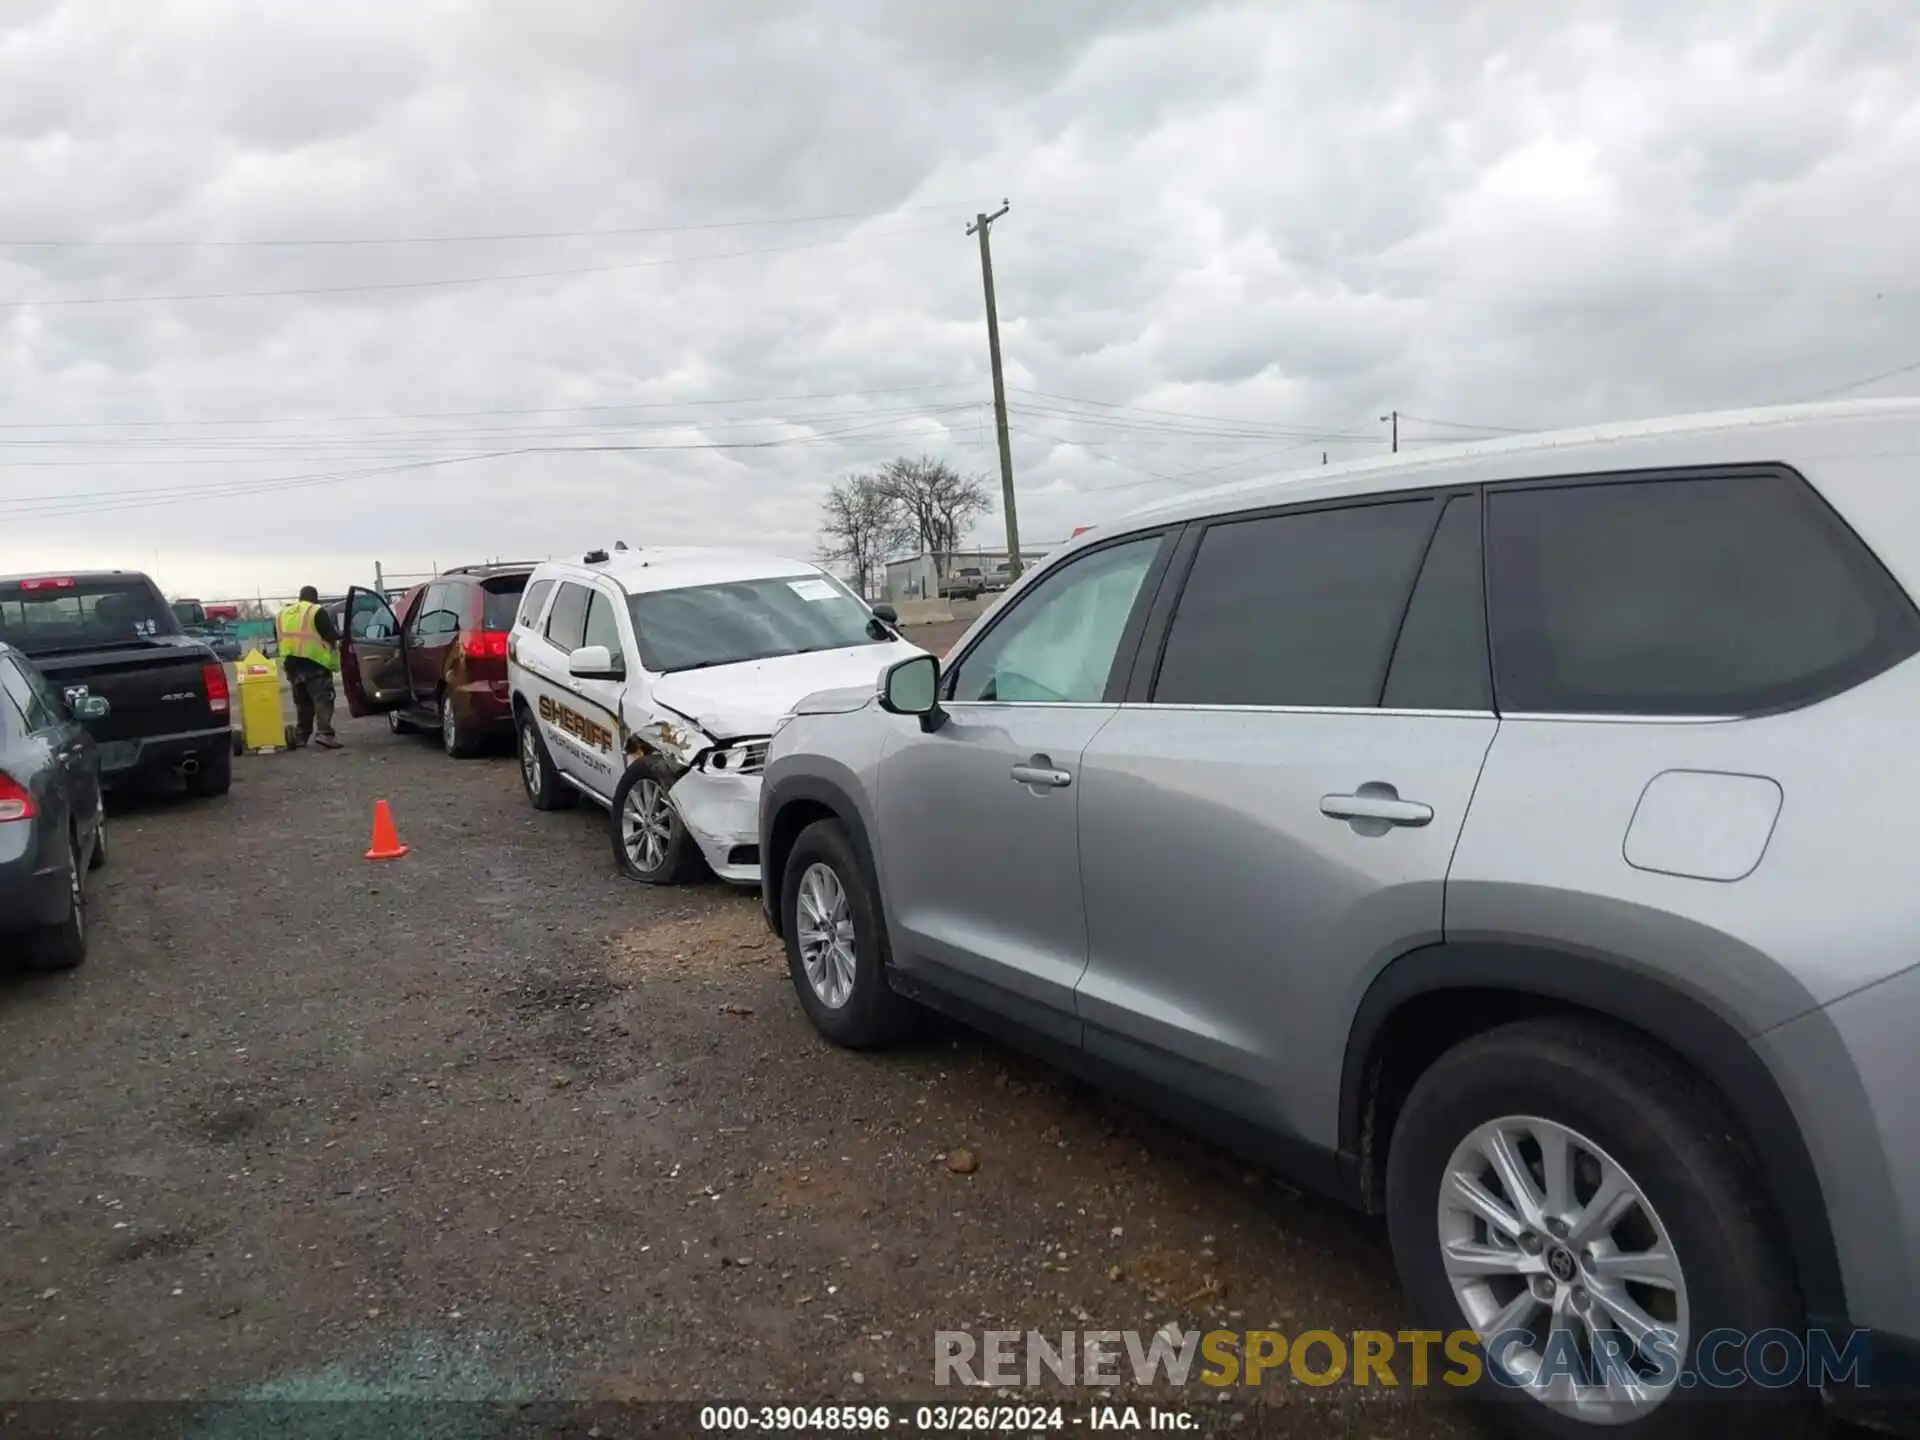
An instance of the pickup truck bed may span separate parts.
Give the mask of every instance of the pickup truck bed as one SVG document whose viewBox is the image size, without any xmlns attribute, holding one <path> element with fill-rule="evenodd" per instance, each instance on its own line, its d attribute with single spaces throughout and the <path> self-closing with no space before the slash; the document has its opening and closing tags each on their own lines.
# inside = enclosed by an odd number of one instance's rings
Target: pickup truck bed
<svg viewBox="0 0 1920 1440">
<path fill-rule="evenodd" d="M 179 774 L 195 794 L 221 794 L 231 785 L 232 711 L 226 668 L 207 644 L 184 634 L 156 587 L 142 574 L 115 572 L 43 579 L 0 577 L 0 634 L 22 651 L 70 702 L 81 690 L 109 701 L 108 714 L 83 722 L 97 743 L 102 783 L 110 787 L 158 774 Z"/>
<path fill-rule="evenodd" d="M 63 694 L 78 686 L 109 701 L 108 715 L 85 723 L 97 744 L 103 782 L 111 784 L 141 772 L 182 769 L 191 760 L 204 767 L 209 750 L 231 758 L 230 702 L 223 669 L 216 697 L 208 694 L 206 666 L 221 666 L 208 645 L 186 637 L 157 637 L 151 640 L 110 649 L 44 653 L 33 656 L 35 664 Z"/>
</svg>

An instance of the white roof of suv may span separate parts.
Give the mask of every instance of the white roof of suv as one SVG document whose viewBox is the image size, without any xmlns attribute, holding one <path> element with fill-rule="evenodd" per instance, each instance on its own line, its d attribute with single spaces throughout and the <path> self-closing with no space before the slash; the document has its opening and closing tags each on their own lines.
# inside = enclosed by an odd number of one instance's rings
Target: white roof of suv
<svg viewBox="0 0 1920 1440">
<path fill-rule="evenodd" d="M 630 594 L 747 580 L 828 573 L 815 563 L 760 552 L 722 547 L 651 547 L 609 552 L 607 560 L 591 563 L 576 561 L 549 562 L 539 567 L 540 574 L 599 575 L 613 580 Z"/>
<path fill-rule="evenodd" d="M 1689 441 L 1700 440 L 1705 459 L 1721 462 L 1766 458 L 1787 459 L 1780 431 L 1825 432 L 1841 427 L 1908 426 L 1920 415 L 1920 399 L 1892 398 L 1741 410 L 1665 417 L 1449 445 L 1321 467 L 1315 466 L 1208 487 L 1143 505 L 1082 538 L 1090 542 L 1120 531 L 1166 521 L 1197 519 L 1228 511 L 1400 489 L 1578 472 L 1587 465 L 1605 468 L 1635 460 L 1634 450 L 1659 451 L 1658 463 L 1688 463 L 1683 453 Z"/>
</svg>

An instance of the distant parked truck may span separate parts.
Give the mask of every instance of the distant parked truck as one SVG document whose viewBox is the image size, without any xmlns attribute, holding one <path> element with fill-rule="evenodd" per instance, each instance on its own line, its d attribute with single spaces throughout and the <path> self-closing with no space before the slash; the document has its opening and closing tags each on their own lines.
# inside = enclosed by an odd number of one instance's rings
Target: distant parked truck
<svg viewBox="0 0 1920 1440">
<path fill-rule="evenodd" d="M 223 662 L 235 662 L 241 657 L 242 648 L 235 629 L 238 613 L 237 607 L 230 605 L 205 606 L 196 598 L 179 598 L 171 602 L 170 608 L 184 633 L 207 644 Z"/>
<path fill-rule="evenodd" d="M 971 566 L 958 568 L 940 581 L 940 593 L 948 599 L 976 599 L 989 588 L 985 576 L 980 568 Z"/>
</svg>

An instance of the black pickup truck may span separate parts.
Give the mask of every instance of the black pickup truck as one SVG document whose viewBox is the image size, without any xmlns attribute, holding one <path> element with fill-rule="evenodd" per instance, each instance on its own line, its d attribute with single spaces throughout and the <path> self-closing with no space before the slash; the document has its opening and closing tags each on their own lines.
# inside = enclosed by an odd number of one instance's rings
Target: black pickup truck
<svg viewBox="0 0 1920 1440">
<path fill-rule="evenodd" d="M 181 776 L 190 794 L 221 795 L 230 789 L 233 746 L 231 694 L 225 667 L 206 643 L 185 634 L 159 588 L 144 573 L 117 571 L 0 578 L 0 638 L 24 652 L 71 704 L 82 693 L 103 697 L 110 703 L 105 717 L 83 721 L 97 743 L 102 784 L 111 787 L 168 774 Z"/>
</svg>

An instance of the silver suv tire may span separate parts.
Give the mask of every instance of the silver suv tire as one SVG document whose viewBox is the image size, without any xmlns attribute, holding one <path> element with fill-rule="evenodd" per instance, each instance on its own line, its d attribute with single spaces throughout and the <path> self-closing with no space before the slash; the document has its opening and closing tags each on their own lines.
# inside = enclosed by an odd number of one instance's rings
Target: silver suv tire
<svg viewBox="0 0 1920 1440">
<path fill-rule="evenodd" d="M 913 1005 L 892 989 L 887 978 L 890 950 L 880 907 L 867 871 L 843 826 L 836 820 L 819 820 L 802 832 L 789 854 L 781 879 L 782 926 L 792 979 L 801 1004 L 817 1031 L 835 1044 L 854 1049 L 879 1048 L 903 1037 L 911 1025 Z"/>
<path fill-rule="evenodd" d="M 1712 1406 L 1767 1416 L 1786 1435 L 1818 1412 L 1806 1387 L 1765 1392 L 1747 1383 L 1726 1390 L 1702 1384 L 1696 1369 L 1701 1339 L 1718 1330 L 1803 1330 L 1804 1322 L 1775 1222 L 1750 1160 L 1696 1075 L 1638 1037 L 1597 1022 L 1555 1018 L 1510 1023 L 1466 1041 L 1441 1057 L 1414 1085 L 1395 1123 L 1387 1162 L 1386 1217 L 1401 1280 L 1419 1322 L 1441 1332 L 1530 1333 L 1531 1340 L 1503 1343 L 1505 1385 L 1485 1374 L 1476 1390 L 1519 1433 L 1545 1437 L 1694 1435 L 1715 1424 Z M 1572 1344 L 1586 1365 L 1597 1344 L 1623 1357 L 1644 1380 L 1637 1385 L 1620 1369 L 1615 1387 L 1529 1384 L 1549 1351 Z M 1659 1332 L 1641 1348 L 1649 1320 Z"/>
</svg>

